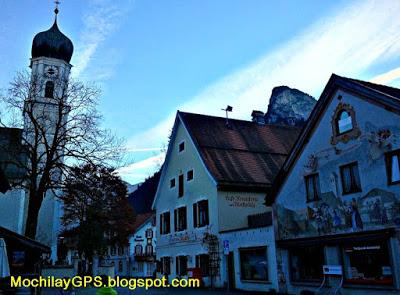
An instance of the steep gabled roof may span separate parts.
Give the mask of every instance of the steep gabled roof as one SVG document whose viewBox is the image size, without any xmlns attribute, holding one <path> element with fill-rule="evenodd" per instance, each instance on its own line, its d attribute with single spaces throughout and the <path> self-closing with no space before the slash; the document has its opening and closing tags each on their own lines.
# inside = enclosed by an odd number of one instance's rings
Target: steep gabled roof
<svg viewBox="0 0 400 295">
<path fill-rule="evenodd" d="M 146 212 L 148 213 L 138 214 L 136 217 L 134 224 L 133 223 L 134 232 L 137 232 L 142 226 L 153 218 L 154 218 L 155 214 L 154 212 Z"/>
<path fill-rule="evenodd" d="M 311 113 L 307 122 L 292 149 L 281 168 L 276 178 L 271 191 L 267 196 L 266 201 L 267 205 L 272 204 L 276 198 L 292 168 L 301 154 L 310 137 L 311 137 L 321 117 L 333 98 L 334 92 L 339 88 L 355 94 L 361 99 L 395 113 L 400 114 L 400 89 L 373 83 L 339 76 L 334 74 L 332 74 L 320 97 Z"/>
<path fill-rule="evenodd" d="M 247 190 L 266 191 L 272 184 L 274 179 L 297 137 L 299 133 L 299 129 L 294 127 L 271 125 L 261 125 L 254 122 L 241 120 L 229 119 L 229 124 L 227 127 L 225 118 L 182 112 L 178 112 L 178 116 L 182 121 L 189 133 L 205 165 L 217 184 L 219 189 L 240 190 Z"/>
</svg>

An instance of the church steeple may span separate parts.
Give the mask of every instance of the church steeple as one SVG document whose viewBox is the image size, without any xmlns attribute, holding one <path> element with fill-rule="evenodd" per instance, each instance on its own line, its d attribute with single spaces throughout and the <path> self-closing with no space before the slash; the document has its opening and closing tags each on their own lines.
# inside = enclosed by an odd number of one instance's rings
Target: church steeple
<svg viewBox="0 0 400 295">
<path fill-rule="evenodd" d="M 57 23 L 57 16 L 59 12 L 58 5 L 60 1 L 56 1 L 56 6 L 54 11 L 55 15 L 55 19 L 53 25 L 49 30 L 38 33 L 33 39 L 31 55 L 32 55 L 32 58 L 42 57 L 46 57 L 59 59 L 63 60 L 68 63 L 70 62 L 73 52 L 73 45 L 72 41 L 59 30 Z"/>
</svg>

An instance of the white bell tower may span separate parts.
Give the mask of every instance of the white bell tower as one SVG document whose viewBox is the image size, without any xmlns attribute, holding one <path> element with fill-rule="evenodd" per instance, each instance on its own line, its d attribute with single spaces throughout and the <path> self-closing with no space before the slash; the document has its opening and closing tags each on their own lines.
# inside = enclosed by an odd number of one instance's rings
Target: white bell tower
<svg viewBox="0 0 400 295">
<path fill-rule="evenodd" d="M 60 118 L 59 114 L 60 108 L 60 100 L 65 100 L 67 87 L 70 73 L 72 66 L 70 62 L 73 52 L 73 44 L 71 40 L 60 31 L 57 24 L 58 6 L 58 1 L 56 1 L 55 15 L 55 19 L 51 28 L 46 31 L 40 32 L 34 37 L 32 45 L 32 56 L 30 61 L 31 75 L 31 88 L 30 99 L 25 102 L 26 108 L 30 108 L 30 112 L 46 133 L 38 141 L 44 140 L 51 142 L 54 137 L 55 127 Z M 42 203 L 39 213 L 36 234 L 36 240 L 50 247 L 52 251 L 51 258 L 54 263 L 57 259 L 57 242 L 61 227 L 62 205 L 53 192 L 48 191 Z M 25 115 L 24 126 L 27 141 L 38 139 L 37 133 L 34 133 L 32 119 Z M 44 144 L 38 145 L 38 153 L 45 154 L 46 148 Z M 66 116 L 63 116 L 63 120 L 67 120 Z"/>
</svg>

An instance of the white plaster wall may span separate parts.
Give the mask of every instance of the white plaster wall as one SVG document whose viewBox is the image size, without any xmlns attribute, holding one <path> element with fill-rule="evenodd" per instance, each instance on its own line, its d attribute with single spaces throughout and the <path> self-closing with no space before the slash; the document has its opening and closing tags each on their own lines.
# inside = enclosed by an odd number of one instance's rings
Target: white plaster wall
<svg viewBox="0 0 400 295">
<path fill-rule="evenodd" d="M 221 234 L 221 241 L 228 240 L 229 242 L 229 251 L 234 251 L 235 284 L 236 288 L 241 290 L 261 292 L 266 292 L 272 289 L 278 290 L 276 263 L 276 252 L 273 226 L 259 228 L 242 230 L 241 230 L 224 233 Z M 263 247 L 267 246 L 268 274 L 269 282 L 260 282 L 242 281 L 241 278 L 240 255 L 239 248 Z M 223 280 L 227 283 L 227 256 L 224 255 L 223 262 Z M 223 246 L 221 243 L 221 249 Z"/>
<path fill-rule="evenodd" d="M 265 193 L 247 192 L 234 192 L 218 191 L 218 205 L 219 227 L 219 231 L 223 231 L 235 229 L 244 228 L 248 226 L 248 220 L 247 216 L 253 214 L 264 213 L 269 209 L 264 205 L 265 199 Z"/>
<path fill-rule="evenodd" d="M 195 266 L 195 255 L 199 254 L 208 253 L 202 242 L 204 233 L 209 232 L 214 234 L 218 234 L 218 215 L 217 192 L 215 184 L 202 163 L 192 142 L 187 132 L 180 122 L 176 128 L 176 135 L 170 147 L 170 156 L 164 167 L 164 176 L 161 180 L 155 204 L 157 227 L 157 259 L 166 256 L 172 257 L 171 272 L 170 279 L 176 277 L 176 273 L 175 256 L 185 255 L 189 255 L 188 264 L 189 268 Z M 209 213 L 209 226 L 201 228 L 193 228 L 193 204 L 204 199 L 208 199 Z M 184 205 L 187 207 L 187 230 L 182 232 L 174 233 L 174 209 Z M 159 230 L 160 218 L 160 214 L 166 211 L 171 211 L 170 223 L 171 233 L 166 235 L 160 235 Z M 184 172 L 185 186 L 185 193 L 183 197 L 178 198 L 178 175 Z M 194 172 L 194 179 L 191 181 L 186 181 L 186 172 L 192 169 Z M 181 141 L 185 141 L 185 151 L 178 153 L 178 146 Z M 170 190 L 170 179 L 176 178 L 176 187 Z M 220 284 L 220 278 L 216 285 Z"/>
</svg>

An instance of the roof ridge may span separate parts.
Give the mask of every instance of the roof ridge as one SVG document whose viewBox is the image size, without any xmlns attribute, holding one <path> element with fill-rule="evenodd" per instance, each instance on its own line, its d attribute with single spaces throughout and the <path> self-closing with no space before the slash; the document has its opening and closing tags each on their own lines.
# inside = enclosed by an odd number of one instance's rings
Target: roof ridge
<svg viewBox="0 0 400 295">
<path fill-rule="evenodd" d="M 235 118 L 228 118 L 229 121 L 235 121 L 252 124 L 262 127 L 270 127 L 288 129 L 292 129 L 290 130 L 297 129 L 301 129 L 301 128 L 294 126 L 287 125 L 271 124 L 259 124 L 250 120 L 239 119 Z M 179 113 L 185 115 L 189 115 L 200 116 L 205 117 L 218 119 L 225 120 L 227 119 L 224 117 L 217 116 L 213 115 L 209 115 L 197 113 L 180 111 L 178 110 Z"/>
<path fill-rule="evenodd" d="M 206 145 L 201 145 L 202 148 L 215 149 L 221 150 L 238 151 L 246 152 L 251 153 L 269 154 L 278 155 L 282 155 L 286 156 L 288 154 L 286 153 L 282 153 L 271 151 L 272 152 L 267 151 L 255 150 L 248 149 L 234 148 L 227 148 L 214 146 Z"/>
</svg>

